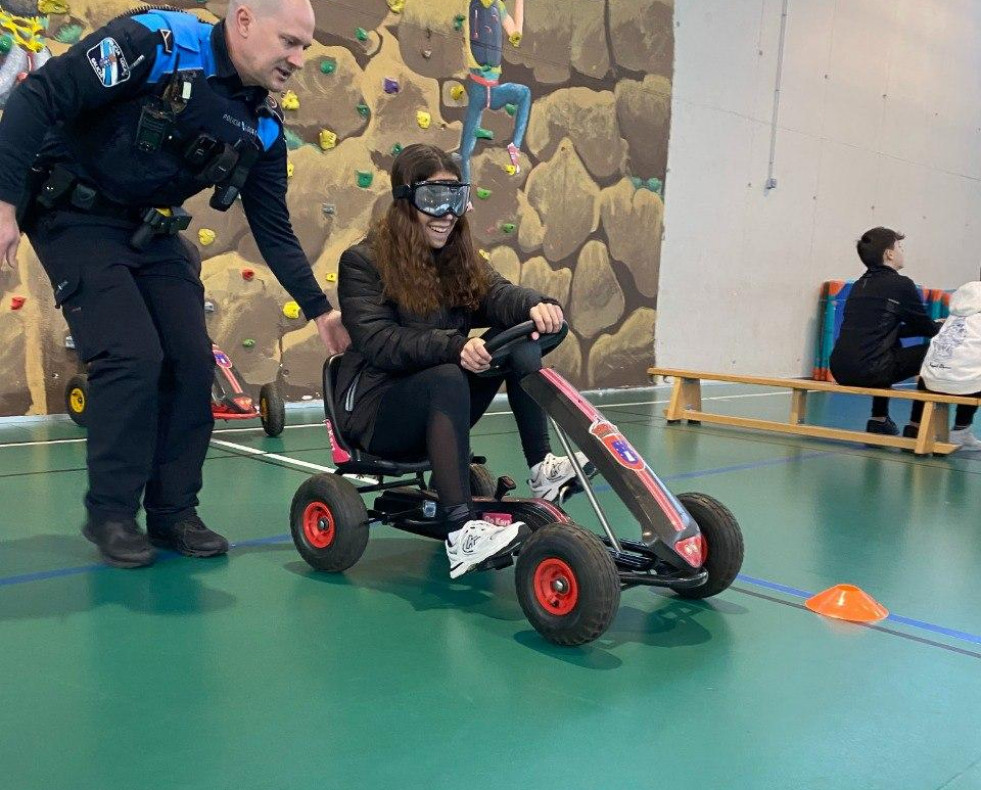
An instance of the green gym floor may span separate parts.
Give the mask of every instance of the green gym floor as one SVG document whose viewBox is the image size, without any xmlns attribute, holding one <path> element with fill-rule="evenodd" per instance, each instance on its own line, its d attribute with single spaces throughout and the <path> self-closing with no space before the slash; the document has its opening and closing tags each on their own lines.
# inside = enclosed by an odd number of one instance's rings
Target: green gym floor
<svg viewBox="0 0 981 790">
<path fill-rule="evenodd" d="M 724 501 L 740 520 L 747 544 L 743 574 L 732 588 L 709 602 L 689 602 L 642 587 L 625 591 L 618 615 L 604 638 L 580 649 L 557 648 L 543 641 L 524 619 L 513 590 L 513 569 L 449 580 L 442 544 L 378 527 L 361 562 L 342 576 L 315 573 L 298 556 L 288 536 L 288 507 L 295 488 L 330 459 L 317 409 L 291 410 L 285 434 L 272 440 L 252 424 L 220 425 L 205 470 L 202 516 L 235 543 L 229 557 L 206 561 L 166 555 L 153 568 L 130 571 L 105 568 L 79 532 L 85 483 L 83 432 L 64 419 L 0 423 L 0 789 L 146 790 L 438 788 L 857 788 L 981 788 L 981 457 L 919 458 L 893 451 L 715 427 L 666 424 L 662 416 L 667 390 L 625 391 L 593 398 L 676 492 L 700 490 Z M 891 616 L 872 628 L 828 620 L 803 608 L 807 595 L 844 582 L 857 584 L 890 609 Z M 494 471 L 524 478 L 514 422 L 507 412 L 489 415 L 476 428 L 474 446 Z M 705 388 L 718 411 L 767 417 L 787 415 L 787 394 L 722 386 Z M 811 402 L 811 417 L 826 424 L 864 425 L 868 402 L 842 395 Z M 595 529 L 584 496 L 567 505 L 573 516 Z M 634 535 L 624 510 L 610 503 L 624 536 Z M 893 403 L 897 423 L 907 406 Z"/>
</svg>

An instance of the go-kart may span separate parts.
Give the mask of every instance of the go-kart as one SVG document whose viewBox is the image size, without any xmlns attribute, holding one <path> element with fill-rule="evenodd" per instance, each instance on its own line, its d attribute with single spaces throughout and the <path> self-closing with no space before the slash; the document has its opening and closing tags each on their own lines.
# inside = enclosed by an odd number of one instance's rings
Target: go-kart
<svg viewBox="0 0 981 790">
<path fill-rule="evenodd" d="M 485 346 L 492 357 L 490 375 L 516 370 L 522 386 L 546 411 L 565 452 L 576 469 L 577 485 L 585 494 L 603 529 L 603 536 L 579 526 L 558 505 L 543 500 L 508 496 L 516 484 L 506 476 L 495 479 L 478 457 L 471 463 L 471 487 L 478 516 L 496 524 L 524 521 L 527 529 L 513 548 L 482 563 L 475 570 L 500 569 L 516 563 L 515 581 L 518 600 L 531 625 L 548 641 L 561 645 L 580 645 L 599 638 L 610 625 L 618 609 L 621 590 L 638 585 L 670 588 L 682 597 L 702 599 L 726 590 L 739 574 L 745 549 L 739 525 L 730 511 L 714 498 L 700 493 L 672 495 L 618 429 L 555 371 L 542 366 L 542 354 L 559 343 L 569 329 L 533 340 L 534 324 L 529 321 L 494 336 Z M 341 357 L 333 356 L 324 365 L 325 422 L 336 469 L 309 477 L 295 493 L 290 510 L 291 532 L 296 548 L 309 565 L 318 570 L 341 573 L 355 565 L 366 549 L 370 526 L 380 523 L 423 536 L 444 540 L 448 530 L 441 517 L 437 494 L 426 485 L 427 459 L 405 462 L 376 457 L 350 444 L 338 429 L 334 387 Z M 574 445 L 586 455 L 639 525 L 639 540 L 620 539 L 592 490 L 588 474 L 576 458 Z M 377 494 L 369 509 L 362 497 Z"/>
<path fill-rule="evenodd" d="M 211 403 L 213 418 L 224 420 L 243 420 L 259 418 L 266 434 L 272 437 L 280 436 L 285 426 L 285 402 L 276 382 L 266 383 L 260 388 L 258 402 L 244 391 L 241 377 L 227 355 L 217 345 L 211 344 L 216 364 Z M 66 411 L 72 420 L 81 427 L 86 426 L 86 408 L 88 400 L 88 376 L 80 372 L 69 379 L 65 392 Z"/>
</svg>

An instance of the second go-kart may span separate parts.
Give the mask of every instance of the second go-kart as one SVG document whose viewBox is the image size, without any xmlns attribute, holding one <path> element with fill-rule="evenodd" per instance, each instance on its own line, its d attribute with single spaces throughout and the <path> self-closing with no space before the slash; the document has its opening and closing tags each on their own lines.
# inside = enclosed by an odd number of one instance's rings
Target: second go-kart
<svg viewBox="0 0 981 790">
<path fill-rule="evenodd" d="M 285 401 L 276 382 L 266 383 L 260 388 L 258 402 L 243 389 L 241 377 L 228 356 L 216 345 L 212 343 L 212 351 L 216 362 L 215 375 L 212 388 L 212 413 L 215 419 L 228 420 L 245 420 L 259 418 L 265 433 L 271 437 L 279 436 L 285 428 Z M 76 424 L 82 427 L 86 426 L 86 408 L 88 400 L 88 376 L 80 372 L 70 378 L 65 391 L 66 412 Z"/>
<path fill-rule="evenodd" d="M 602 536 L 576 524 L 560 506 L 543 500 L 509 496 L 516 484 L 506 476 L 496 480 L 478 457 L 471 465 L 471 486 L 478 517 L 497 524 L 522 521 L 528 526 L 517 545 L 505 554 L 492 557 L 474 570 L 500 569 L 516 563 L 515 582 L 518 600 L 531 625 L 548 641 L 567 646 L 586 644 L 604 634 L 618 610 L 621 590 L 638 585 L 666 587 L 687 598 L 707 598 L 730 587 L 741 567 L 745 547 L 739 525 L 730 511 L 720 502 L 700 492 L 673 496 L 617 428 L 555 371 L 542 367 L 542 354 L 560 342 L 568 330 L 531 340 L 535 325 L 529 321 L 496 335 L 485 344 L 493 359 L 491 372 L 517 371 L 522 385 L 548 414 L 564 449 L 577 471 L 577 487 L 584 492 L 602 527 Z M 336 470 L 311 476 L 299 487 L 292 501 L 290 519 L 292 537 L 301 556 L 318 571 L 341 572 L 355 565 L 366 549 L 370 526 L 378 524 L 441 540 L 447 535 L 435 492 L 426 485 L 427 459 L 408 464 L 376 457 L 351 445 L 339 431 L 334 406 L 334 385 L 341 358 L 335 355 L 324 365 L 324 396 L 327 428 Z M 620 539 L 592 490 L 589 475 L 576 458 L 574 447 L 581 450 L 623 503 L 639 528 L 639 539 Z M 369 508 L 363 499 L 367 494 L 376 494 Z"/>
</svg>

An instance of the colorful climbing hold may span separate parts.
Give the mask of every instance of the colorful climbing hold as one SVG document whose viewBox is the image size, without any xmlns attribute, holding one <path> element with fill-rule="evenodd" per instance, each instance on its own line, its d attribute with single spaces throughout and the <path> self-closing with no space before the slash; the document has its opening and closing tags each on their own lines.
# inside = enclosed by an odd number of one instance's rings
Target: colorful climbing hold
<svg viewBox="0 0 981 790">
<path fill-rule="evenodd" d="M 369 188 L 373 182 L 373 173 L 370 171 L 363 171 L 359 170 L 357 173 L 357 182 L 359 187 L 364 188 Z"/>
<path fill-rule="evenodd" d="M 300 308 L 297 302 L 293 301 L 286 302 L 282 309 L 284 316 L 289 319 L 297 319 L 300 315 Z"/>
<path fill-rule="evenodd" d="M 488 189 L 478 187 L 476 190 L 476 194 L 479 199 L 484 200 L 488 199 L 491 195 L 492 191 Z"/>
<path fill-rule="evenodd" d="M 281 104 L 284 110 L 297 110 L 300 106 L 299 98 L 295 92 L 288 89 L 282 98 Z"/>
<path fill-rule="evenodd" d="M 391 95 L 399 93 L 400 87 L 399 82 L 395 79 L 386 77 L 384 78 L 383 87 L 385 93 Z"/>
<path fill-rule="evenodd" d="M 334 148 L 337 144 L 337 134 L 327 129 L 324 129 L 319 132 L 318 138 L 319 144 L 322 150 L 326 151 Z"/>
<path fill-rule="evenodd" d="M 355 36 L 358 41 L 363 43 L 368 41 L 369 37 L 368 31 L 363 28 L 357 27 L 355 32 Z"/>
<path fill-rule="evenodd" d="M 8 33 L 0 35 L 0 53 L 7 54 L 11 51 L 14 45 L 13 37 Z"/>
<path fill-rule="evenodd" d="M 207 314 L 211 314 L 215 312 L 216 306 L 214 302 L 210 300 L 206 300 L 204 303 L 204 309 Z"/>
<path fill-rule="evenodd" d="M 515 116 L 517 110 L 517 106 L 512 103 L 507 103 L 504 108 L 506 112 L 509 116 Z"/>
<path fill-rule="evenodd" d="M 359 103 L 356 108 L 358 113 L 362 118 L 367 119 L 370 114 L 370 109 L 367 105 L 363 103 Z"/>
<path fill-rule="evenodd" d="M 247 349 L 252 349 L 256 344 L 256 340 L 249 338 L 245 338 L 242 342 L 243 347 Z"/>
<path fill-rule="evenodd" d="M 391 153 L 393 156 L 397 156 L 403 151 L 403 147 L 400 143 L 396 142 L 391 149 Z"/>
<path fill-rule="evenodd" d="M 487 261 L 489 261 L 491 257 L 490 253 L 483 249 L 479 249 L 478 252 L 481 258 Z"/>
<path fill-rule="evenodd" d="M 206 228 L 201 228 L 198 232 L 198 241 L 203 246 L 210 246 L 216 239 L 216 233 L 214 230 Z"/>
<path fill-rule="evenodd" d="M 457 14 L 454 18 L 454 30 L 459 32 L 463 30 L 464 23 L 467 18 L 462 14 Z"/>
<path fill-rule="evenodd" d="M 465 88 L 461 85 L 455 85 L 450 88 L 450 94 L 451 98 L 455 101 L 459 101 L 463 99 L 465 95 Z"/>
<path fill-rule="evenodd" d="M 64 342 L 65 348 L 69 350 L 74 350 L 76 347 L 74 339 L 71 335 L 67 335 Z"/>
<path fill-rule="evenodd" d="M 336 71 L 337 65 L 336 61 L 332 58 L 326 58 L 320 62 L 320 69 L 323 74 L 328 75 L 332 74 Z"/>
<path fill-rule="evenodd" d="M 475 132 L 475 137 L 479 139 L 494 140 L 494 135 L 493 131 L 480 127 L 478 127 Z"/>
<path fill-rule="evenodd" d="M 328 272 L 325 279 L 329 282 L 336 282 L 338 278 L 337 272 Z"/>
<path fill-rule="evenodd" d="M 27 297 L 16 295 L 11 298 L 11 305 L 10 303 L 11 310 L 19 310 L 24 304 Z"/>
<path fill-rule="evenodd" d="M 424 130 L 429 128 L 431 124 L 431 115 L 429 112 L 420 110 L 421 111 L 417 111 L 416 119 L 419 127 Z"/>
<path fill-rule="evenodd" d="M 287 165 L 287 177 L 292 178 L 295 172 L 295 166 L 292 161 L 288 160 Z"/>
<path fill-rule="evenodd" d="M 509 35 L 509 42 L 512 46 L 516 48 L 520 46 L 522 39 L 522 33 L 519 31 L 515 31 Z"/>
<path fill-rule="evenodd" d="M 507 164 L 504 168 L 508 175 L 513 176 L 517 174 L 518 170 L 516 166 L 512 164 Z"/>
<path fill-rule="evenodd" d="M 249 281 L 253 280 L 255 273 L 254 269 L 248 268 L 243 268 L 241 271 L 241 275 L 244 280 Z"/>
<path fill-rule="evenodd" d="M 390 9 L 393 13 L 400 14 L 404 10 L 405 4 L 405 0 L 387 0 L 387 3 Z"/>
<path fill-rule="evenodd" d="M 501 231 L 506 234 L 510 234 L 514 232 L 517 226 L 513 223 L 502 223 L 500 227 Z"/>
<path fill-rule="evenodd" d="M 322 203 L 322 213 L 327 216 L 332 216 L 336 214 L 336 208 L 334 204 L 330 203 Z"/>
</svg>

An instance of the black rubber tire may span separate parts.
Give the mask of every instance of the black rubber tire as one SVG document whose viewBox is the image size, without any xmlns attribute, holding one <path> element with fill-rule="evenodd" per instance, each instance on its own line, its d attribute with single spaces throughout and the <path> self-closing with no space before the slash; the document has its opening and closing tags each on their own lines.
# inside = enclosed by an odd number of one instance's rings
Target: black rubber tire
<svg viewBox="0 0 981 790">
<path fill-rule="evenodd" d="M 298 489 L 293 498 L 290 511 L 290 524 L 293 541 L 302 558 L 315 569 L 332 572 L 340 572 L 348 569 L 358 562 L 365 550 L 368 542 L 368 517 L 365 505 L 356 487 L 346 479 L 330 473 L 321 473 L 308 478 Z M 333 538 L 325 545 L 318 545 L 314 537 L 319 534 L 309 520 L 329 518 L 333 531 Z"/>
<path fill-rule="evenodd" d="M 260 417 L 264 431 L 269 437 L 277 437 L 283 432 L 286 420 L 285 411 L 285 401 L 276 383 L 267 383 L 260 388 L 259 405 Z"/>
<path fill-rule="evenodd" d="M 531 625 L 548 641 L 561 646 L 577 646 L 593 641 L 605 633 L 617 613 L 621 591 L 619 574 L 606 547 L 595 534 L 575 524 L 554 523 L 538 529 L 522 545 L 517 559 L 515 581 L 518 600 Z M 536 571 L 549 560 L 559 560 L 572 571 L 578 595 L 573 608 L 566 613 L 556 614 L 541 603 L 535 588 Z"/>
<path fill-rule="evenodd" d="M 744 557 L 744 541 L 738 522 L 727 507 L 711 496 L 700 493 L 685 493 L 678 495 L 678 499 L 688 511 L 697 524 L 703 536 L 707 554 L 704 566 L 708 573 L 708 581 L 700 587 L 676 590 L 679 596 L 690 599 L 701 599 L 713 596 L 727 589 L 738 576 Z"/>
<path fill-rule="evenodd" d="M 65 391 L 65 405 L 68 416 L 80 427 L 86 427 L 86 408 L 89 398 L 86 374 L 76 374 L 69 379 Z"/>
<path fill-rule="evenodd" d="M 484 464 L 471 463 L 469 467 L 469 474 L 471 494 L 474 497 L 491 497 L 496 493 L 497 485 L 497 480 L 491 471 Z"/>
</svg>

